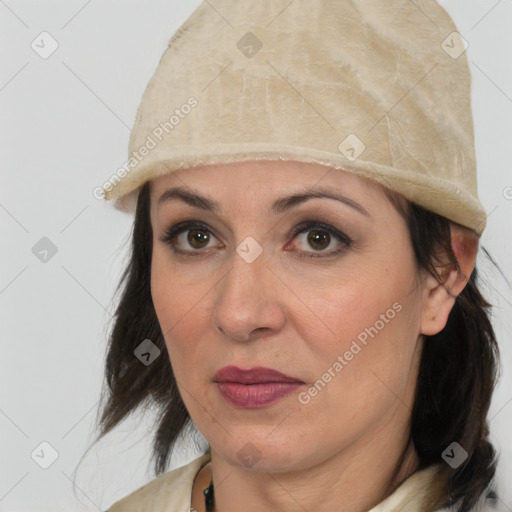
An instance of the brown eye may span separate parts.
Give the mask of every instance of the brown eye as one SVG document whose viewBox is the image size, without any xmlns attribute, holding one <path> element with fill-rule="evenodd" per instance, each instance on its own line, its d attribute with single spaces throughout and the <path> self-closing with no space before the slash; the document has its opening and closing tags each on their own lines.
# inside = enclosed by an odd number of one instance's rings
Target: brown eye
<svg viewBox="0 0 512 512">
<path fill-rule="evenodd" d="M 210 237 L 207 230 L 202 229 L 193 229 L 188 231 L 187 241 L 191 247 L 198 249 L 202 249 L 209 243 Z"/>
<path fill-rule="evenodd" d="M 313 258 L 334 256 L 339 255 L 348 249 L 352 245 L 352 240 L 343 233 L 328 224 L 316 221 L 308 221 L 296 227 L 293 234 L 293 238 L 297 238 L 296 246 L 299 250 L 298 252 L 304 256 Z M 326 250 L 331 246 L 331 250 Z"/>
<path fill-rule="evenodd" d="M 318 230 L 317 229 L 309 231 L 308 242 L 314 250 L 322 250 L 329 246 L 331 238 L 327 231 L 323 230 Z"/>
<path fill-rule="evenodd" d="M 191 221 L 186 221 L 177 224 L 166 230 L 164 234 L 160 239 L 164 243 L 168 244 L 176 253 L 192 255 L 190 256 L 205 254 L 202 250 L 211 247 L 211 242 L 216 239 L 207 226 L 197 222 Z"/>
</svg>

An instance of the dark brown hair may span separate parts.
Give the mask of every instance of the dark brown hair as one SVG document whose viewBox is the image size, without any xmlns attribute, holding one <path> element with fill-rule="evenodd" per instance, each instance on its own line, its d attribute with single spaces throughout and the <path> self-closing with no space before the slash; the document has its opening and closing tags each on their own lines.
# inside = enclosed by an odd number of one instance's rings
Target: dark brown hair
<svg viewBox="0 0 512 512">
<path fill-rule="evenodd" d="M 497 464 L 495 451 L 488 439 L 487 415 L 497 378 L 499 355 L 495 334 L 490 321 L 490 306 L 478 289 L 478 277 L 476 267 L 464 289 L 457 297 L 445 327 L 439 334 L 425 337 L 411 422 L 411 436 L 420 461 L 420 469 L 442 462 L 441 471 L 447 483 L 440 496 L 430 503 L 432 511 L 441 506 L 456 505 L 458 512 L 468 512 L 493 482 Z M 178 436 L 192 423 L 178 390 L 163 337 L 152 302 L 150 282 L 153 233 L 150 218 L 150 190 L 147 182 L 139 193 L 132 234 L 130 259 L 115 293 L 122 292 L 114 316 L 106 353 L 105 377 L 97 442 L 139 407 L 155 407 L 158 412 L 155 427 L 152 458 L 156 476 L 166 471 Z M 383 189 L 407 223 L 418 269 L 437 275 L 439 249 L 448 256 L 452 264 L 459 268 L 451 246 L 450 221 L 409 202 L 388 189 Z M 466 461 L 455 470 L 443 461 L 441 454 L 453 442 L 459 443 L 469 455 Z M 144 366 L 133 352 L 144 339 L 150 339 L 162 352 L 150 366 Z"/>
</svg>

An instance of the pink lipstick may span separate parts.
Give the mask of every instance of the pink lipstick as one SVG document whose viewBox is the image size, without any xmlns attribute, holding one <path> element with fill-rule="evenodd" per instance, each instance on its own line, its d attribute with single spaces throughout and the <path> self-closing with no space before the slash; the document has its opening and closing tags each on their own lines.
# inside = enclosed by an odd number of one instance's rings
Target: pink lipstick
<svg viewBox="0 0 512 512">
<path fill-rule="evenodd" d="M 216 384 L 220 394 L 227 402 L 236 407 L 243 408 L 261 408 L 276 402 L 301 386 L 305 383 L 299 379 L 291 377 L 272 369 L 263 367 L 259 367 L 243 370 L 235 366 L 226 366 L 217 371 L 213 379 Z"/>
</svg>

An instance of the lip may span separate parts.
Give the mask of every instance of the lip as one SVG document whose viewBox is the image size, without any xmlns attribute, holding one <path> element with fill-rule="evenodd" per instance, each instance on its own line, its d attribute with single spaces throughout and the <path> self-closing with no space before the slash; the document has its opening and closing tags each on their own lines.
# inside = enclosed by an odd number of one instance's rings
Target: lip
<svg viewBox="0 0 512 512">
<path fill-rule="evenodd" d="M 261 367 L 257 367 L 244 370 L 234 366 L 226 366 L 217 371 L 213 379 L 221 396 L 229 403 L 235 407 L 244 408 L 259 408 L 275 403 L 305 383 L 301 380 L 284 374 L 270 368 Z"/>
</svg>

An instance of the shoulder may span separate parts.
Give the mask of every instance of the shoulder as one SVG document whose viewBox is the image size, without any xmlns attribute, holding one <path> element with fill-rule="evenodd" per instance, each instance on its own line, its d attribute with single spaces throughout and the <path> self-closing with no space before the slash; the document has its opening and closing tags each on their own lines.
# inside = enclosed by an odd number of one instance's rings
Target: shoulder
<svg viewBox="0 0 512 512">
<path fill-rule="evenodd" d="M 197 474 L 200 470 L 210 459 L 210 455 L 206 454 L 195 459 L 188 464 L 161 475 L 154 479 L 120 500 L 111 505 L 106 512 L 139 512 L 143 510 L 146 512 L 170 512 L 179 511 L 181 512 L 190 510 L 191 493 L 194 480 Z"/>
<path fill-rule="evenodd" d="M 368 512 L 421 512 L 432 511 L 433 504 L 439 495 L 440 490 L 443 486 L 445 479 L 441 470 L 441 465 L 432 465 L 413 474 L 407 479 L 390 495 L 383 501 Z M 497 506 L 495 497 L 491 498 L 491 494 L 487 491 L 472 509 L 473 512 L 505 512 Z M 457 506 L 434 510 L 436 512 L 457 512 Z"/>
<path fill-rule="evenodd" d="M 505 508 L 502 508 L 502 503 L 494 491 L 490 490 L 483 494 L 476 504 L 471 510 L 474 512 L 505 512 Z M 457 506 L 439 509 L 434 512 L 457 512 Z M 507 508 L 506 510 L 511 510 Z"/>
</svg>

